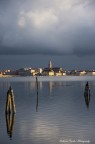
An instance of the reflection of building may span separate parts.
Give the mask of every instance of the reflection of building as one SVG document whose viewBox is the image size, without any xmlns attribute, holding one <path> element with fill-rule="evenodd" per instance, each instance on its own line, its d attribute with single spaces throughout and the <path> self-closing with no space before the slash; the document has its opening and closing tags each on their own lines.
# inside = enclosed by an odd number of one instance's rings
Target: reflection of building
<svg viewBox="0 0 95 144">
<path fill-rule="evenodd" d="M 6 114 L 6 122 L 7 132 L 10 138 L 12 138 L 13 129 L 15 117 L 15 114 Z"/>
<path fill-rule="evenodd" d="M 49 83 L 50 93 L 51 96 L 52 94 L 53 82 L 51 80 Z"/>
<path fill-rule="evenodd" d="M 40 90 L 42 90 L 43 85 L 42 84 L 42 80 L 41 82 L 40 80 L 39 85 Z"/>
</svg>

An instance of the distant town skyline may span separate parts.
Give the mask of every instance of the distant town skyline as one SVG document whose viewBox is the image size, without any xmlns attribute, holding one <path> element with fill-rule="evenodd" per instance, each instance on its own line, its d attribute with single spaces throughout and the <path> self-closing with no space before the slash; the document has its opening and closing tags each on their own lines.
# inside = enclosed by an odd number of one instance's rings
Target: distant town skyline
<svg viewBox="0 0 95 144">
<path fill-rule="evenodd" d="M 65 69 L 95 69 L 95 39 L 94 41 L 95 35 L 95 0 L 36 0 L 38 1 L 30 0 L 15 0 L 17 1 L 9 0 L 2 0 L 0 3 L 0 69 L 5 68 L 15 68 L 31 66 L 36 67 L 40 66 L 41 67 L 45 67 L 50 58 L 54 65 L 63 67 Z"/>
</svg>

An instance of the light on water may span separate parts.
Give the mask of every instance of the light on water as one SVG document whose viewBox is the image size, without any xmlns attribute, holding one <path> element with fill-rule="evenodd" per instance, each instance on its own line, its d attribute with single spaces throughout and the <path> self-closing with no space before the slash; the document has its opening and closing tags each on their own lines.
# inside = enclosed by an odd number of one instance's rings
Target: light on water
<svg viewBox="0 0 95 144">
<path fill-rule="evenodd" d="M 70 77 L 70 79 L 66 80 L 59 80 L 55 79 L 49 80 L 48 78 L 44 79 L 38 78 L 38 87 L 37 85 L 35 76 L 33 79 L 29 80 L 29 78 L 25 78 L 21 77 L 23 78 L 17 80 L 13 79 L 6 79 L 0 80 L 0 143 L 15 144 L 47 144 L 70 143 L 84 143 L 82 142 L 94 144 L 95 142 L 95 136 L 94 138 L 95 130 L 95 82 L 92 78 L 78 80 L 77 77 L 75 80 Z M 5 110 L 7 91 L 10 85 L 11 85 L 14 91 L 14 97 L 16 105 L 16 114 L 10 115 L 12 116 L 5 115 Z M 85 85 L 88 80 L 90 91 L 86 91 Z"/>
</svg>

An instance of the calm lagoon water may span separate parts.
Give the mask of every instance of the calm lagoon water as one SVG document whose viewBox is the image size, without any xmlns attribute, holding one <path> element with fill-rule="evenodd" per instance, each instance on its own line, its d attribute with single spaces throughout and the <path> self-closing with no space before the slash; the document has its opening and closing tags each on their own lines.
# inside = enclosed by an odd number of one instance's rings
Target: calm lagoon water
<svg viewBox="0 0 95 144">
<path fill-rule="evenodd" d="M 17 79 L 19 80 L 13 79 L 1 79 L 0 82 L 0 144 L 54 144 L 58 144 L 62 143 L 67 144 L 75 143 L 76 144 L 85 142 L 86 143 L 94 144 L 95 142 L 95 86 L 95 80 L 89 77 L 89 79 L 80 79 L 78 80 L 76 77 L 71 80 L 71 78 L 69 79 L 61 80 L 42 80 L 38 78 L 39 79 L 38 86 L 38 95 L 37 92 L 36 83 L 34 78 L 30 80 L 25 78 L 21 78 L 24 80 Z M 15 98 L 16 108 L 17 111 L 15 115 L 13 115 L 8 119 L 5 114 L 6 93 L 10 85 L 11 85 L 14 91 Z M 90 91 L 90 98 L 85 98 L 84 95 L 85 85 L 87 81 L 88 80 L 89 81 Z"/>
</svg>

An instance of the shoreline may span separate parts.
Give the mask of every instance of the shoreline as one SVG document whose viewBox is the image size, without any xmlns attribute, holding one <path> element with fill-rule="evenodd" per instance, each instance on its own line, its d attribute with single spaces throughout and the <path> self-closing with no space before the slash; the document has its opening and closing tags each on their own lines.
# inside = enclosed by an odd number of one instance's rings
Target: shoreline
<svg viewBox="0 0 95 144">
<path fill-rule="evenodd" d="M 4 78 L 13 77 L 17 77 L 13 75 L 0 75 L 0 78 Z"/>
<path fill-rule="evenodd" d="M 95 75 L 65 75 L 55 76 L 57 75 L 51 76 L 38 76 L 34 75 L 36 76 L 29 75 L 25 76 L 15 75 L 0 75 L 0 78 L 4 77 L 2 78 L 13 77 L 87 77 L 91 76 L 89 77 L 93 76 L 94 78 Z"/>
<path fill-rule="evenodd" d="M 46 82 L 51 81 L 95 81 L 95 76 L 37 76 L 38 80 L 38 82 L 42 82 L 41 81 L 43 82 L 48 81 Z M 0 81 L 7 81 L 12 82 L 10 81 L 14 82 L 18 81 L 19 82 L 29 82 L 27 81 L 31 82 L 34 81 L 35 83 L 36 79 L 36 76 L 3 76 L 5 77 L 0 77 Z"/>
</svg>

